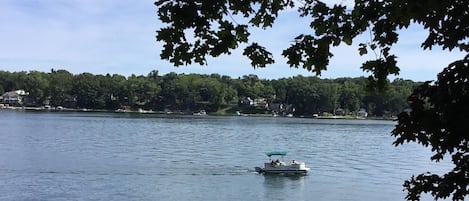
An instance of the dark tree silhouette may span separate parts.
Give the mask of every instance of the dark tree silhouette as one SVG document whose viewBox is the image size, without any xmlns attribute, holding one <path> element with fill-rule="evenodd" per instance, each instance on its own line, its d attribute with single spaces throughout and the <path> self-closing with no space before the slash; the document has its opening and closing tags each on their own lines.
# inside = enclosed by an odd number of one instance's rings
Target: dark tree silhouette
<svg viewBox="0 0 469 201">
<path fill-rule="evenodd" d="M 396 60 L 397 56 L 391 53 L 391 48 L 399 39 L 398 30 L 406 29 L 412 24 L 420 24 L 429 34 L 423 39 L 422 48 L 431 50 L 435 45 L 448 50 L 458 49 L 467 53 L 469 49 L 469 0 L 430 0 L 426 1 L 416 0 L 356 0 L 353 9 L 340 5 L 329 6 L 318 0 L 295 1 L 291 0 L 223 0 L 215 1 L 193 0 L 159 0 L 154 3 L 158 8 L 158 18 L 167 26 L 157 30 L 156 40 L 164 42 L 163 49 L 160 56 L 177 66 L 195 63 L 206 64 L 206 56 L 216 57 L 223 54 L 229 54 L 243 43 L 247 44 L 243 54 L 250 59 L 253 67 L 263 67 L 274 62 L 272 55 L 266 48 L 254 41 L 249 40 L 251 27 L 269 28 L 274 22 L 281 11 L 290 8 L 297 8 L 299 16 L 311 19 L 310 27 L 314 34 L 299 33 L 290 46 L 285 48 L 282 55 L 287 58 L 287 63 L 292 67 L 300 67 L 319 74 L 326 69 L 332 55 L 330 47 L 343 44 L 350 45 L 357 36 L 369 31 L 371 35 L 371 41 L 360 43 L 358 51 L 361 56 L 372 51 L 378 55 L 375 59 L 363 62 L 361 69 L 372 74 L 368 78 L 370 90 L 385 89 L 388 84 L 387 76 L 391 74 L 397 75 L 399 71 Z M 466 56 L 463 60 L 452 63 L 439 74 L 437 82 L 427 82 L 409 96 L 412 112 L 399 114 L 399 124 L 392 134 L 397 138 L 394 144 L 398 145 L 408 141 L 415 141 L 425 146 L 431 146 L 435 154 L 432 159 L 438 161 L 450 154 L 455 166 L 453 170 L 442 176 L 427 174 L 423 174 L 406 181 L 404 185 L 408 192 L 407 200 L 419 200 L 421 192 L 430 192 L 435 199 L 450 197 L 454 200 L 461 200 L 468 195 L 469 168 L 468 141 L 468 107 L 468 84 L 469 76 Z M 233 16 L 244 16 L 248 22 L 239 24 L 233 21 Z"/>
<path fill-rule="evenodd" d="M 455 166 L 452 170 L 441 176 L 435 174 L 427 173 L 412 177 L 410 181 L 406 181 L 404 185 L 409 192 L 407 198 L 410 200 L 418 200 L 422 192 L 429 192 L 436 198 L 446 198 L 452 195 L 453 200 L 463 200 L 468 195 L 469 171 L 469 144 L 468 140 L 469 134 L 469 108 L 467 104 L 469 103 L 469 56 L 466 56 L 463 60 L 457 61 L 451 64 L 438 75 L 438 81 L 434 82 L 427 82 L 415 90 L 412 95 L 408 98 L 412 110 L 409 112 L 403 112 L 398 117 L 399 123 L 392 133 L 398 139 L 393 143 L 396 145 L 411 141 L 415 141 L 425 146 L 430 146 L 435 154 L 430 159 L 438 161 L 444 158 L 446 154 L 451 154 L 452 160 Z"/>
</svg>

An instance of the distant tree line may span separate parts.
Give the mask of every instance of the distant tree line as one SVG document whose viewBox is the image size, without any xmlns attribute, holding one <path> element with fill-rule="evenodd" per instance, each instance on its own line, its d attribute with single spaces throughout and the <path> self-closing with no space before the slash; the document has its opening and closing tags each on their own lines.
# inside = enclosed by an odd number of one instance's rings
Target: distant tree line
<svg viewBox="0 0 469 201">
<path fill-rule="evenodd" d="M 247 97 L 252 99 L 265 98 L 268 103 L 279 103 L 295 106 L 295 115 L 310 115 L 314 113 L 333 112 L 336 108 L 341 108 L 348 114 L 363 108 L 371 115 L 380 116 L 387 114 L 396 114 L 408 107 L 406 100 L 414 88 L 420 84 L 409 80 L 396 79 L 389 84 L 385 93 L 373 93 L 366 89 L 367 82 L 366 78 L 351 78 L 321 79 L 317 77 L 305 77 L 299 75 L 294 77 L 269 80 L 265 79 L 260 79 L 255 75 L 247 75 L 234 79 L 228 76 L 216 74 L 207 75 L 195 74 L 182 74 L 170 73 L 161 75 L 155 70 L 146 75 L 132 75 L 128 77 L 116 74 L 96 75 L 88 73 L 83 73 L 75 75 L 65 70 L 56 70 L 52 69 L 49 73 L 34 71 L 27 72 L 23 71 L 19 72 L 0 71 L 0 93 L 21 89 L 30 92 L 28 96 L 33 98 L 39 106 L 46 101 L 52 106 L 62 106 L 66 100 L 74 99 L 76 108 L 102 109 L 112 110 L 124 107 L 137 108 L 159 111 L 167 110 L 176 111 L 194 111 L 203 109 L 212 112 L 227 108 L 232 108 L 250 110 L 242 106 L 239 101 Z"/>
</svg>

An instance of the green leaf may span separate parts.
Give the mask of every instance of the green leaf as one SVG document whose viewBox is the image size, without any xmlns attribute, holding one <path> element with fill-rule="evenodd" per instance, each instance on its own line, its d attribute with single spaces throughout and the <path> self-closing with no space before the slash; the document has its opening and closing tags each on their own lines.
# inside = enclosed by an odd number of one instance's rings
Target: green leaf
<svg viewBox="0 0 469 201">
<path fill-rule="evenodd" d="M 352 45 L 352 38 L 350 34 L 345 34 L 347 35 L 344 35 L 343 41 L 348 45 Z"/>
<path fill-rule="evenodd" d="M 359 49 L 359 54 L 360 56 L 364 55 L 368 53 L 367 49 L 367 45 L 363 43 L 360 43 L 359 46 L 358 51 Z"/>
</svg>

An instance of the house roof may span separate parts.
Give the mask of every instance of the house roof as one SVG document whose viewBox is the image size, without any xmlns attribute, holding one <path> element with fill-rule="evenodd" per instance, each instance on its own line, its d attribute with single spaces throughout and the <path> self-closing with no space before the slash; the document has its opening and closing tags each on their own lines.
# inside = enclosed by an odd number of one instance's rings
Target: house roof
<svg viewBox="0 0 469 201">
<path fill-rule="evenodd" d="M 4 97 L 15 97 L 16 95 L 16 97 L 20 95 L 15 91 L 8 91 L 10 92 L 6 92 L 1 96 Z"/>
</svg>

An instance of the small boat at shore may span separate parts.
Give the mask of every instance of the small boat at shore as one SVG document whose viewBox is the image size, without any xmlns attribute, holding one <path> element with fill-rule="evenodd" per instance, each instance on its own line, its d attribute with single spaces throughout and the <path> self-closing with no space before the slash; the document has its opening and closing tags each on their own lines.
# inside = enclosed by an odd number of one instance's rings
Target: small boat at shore
<svg viewBox="0 0 469 201">
<path fill-rule="evenodd" d="M 194 114 L 192 115 L 199 116 L 203 116 L 207 115 L 206 111 L 205 110 L 201 110 L 197 112 L 192 113 Z"/>
<path fill-rule="evenodd" d="M 273 152 L 267 152 L 266 154 L 269 158 L 269 162 L 264 163 L 264 168 L 259 167 L 255 167 L 255 171 L 261 174 L 296 174 L 305 175 L 309 172 L 310 168 L 307 168 L 304 162 L 297 161 L 293 160 L 292 161 L 288 163 L 283 160 L 283 157 L 288 153 L 286 152 L 280 152 L 277 151 Z M 278 156 L 278 158 L 274 160 L 271 156 Z"/>
<path fill-rule="evenodd" d="M 120 108 L 116 110 L 113 112 L 118 113 L 125 113 L 128 111 L 122 108 Z"/>
</svg>

